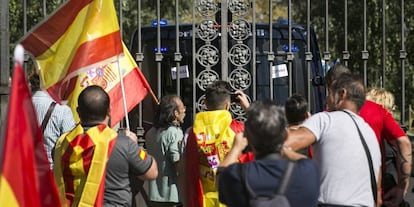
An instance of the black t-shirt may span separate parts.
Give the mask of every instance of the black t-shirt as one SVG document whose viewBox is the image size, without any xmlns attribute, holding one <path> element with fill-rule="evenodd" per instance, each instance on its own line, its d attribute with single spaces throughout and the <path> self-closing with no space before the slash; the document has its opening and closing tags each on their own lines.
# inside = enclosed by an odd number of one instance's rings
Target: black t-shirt
<svg viewBox="0 0 414 207">
<path fill-rule="evenodd" d="M 286 195 L 292 207 L 310 207 L 317 206 L 318 202 L 319 191 L 320 183 L 318 170 L 313 160 L 307 159 L 300 159 L 295 165 L 287 191 Z M 276 160 L 263 159 L 248 163 L 247 164 L 247 176 L 248 182 L 253 191 L 258 195 L 268 196 L 272 195 L 279 185 L 280 179 L 283 175 L 286 167 L 287 161 L 282 159 Z M 218 174 L 219 198 L 220 202 L 224 203 L 229 207 L 248 207 L 248 195 L 241 181 L 239 168 L 241 164 L 234 164 L 223 170 Z"/>
</svg>

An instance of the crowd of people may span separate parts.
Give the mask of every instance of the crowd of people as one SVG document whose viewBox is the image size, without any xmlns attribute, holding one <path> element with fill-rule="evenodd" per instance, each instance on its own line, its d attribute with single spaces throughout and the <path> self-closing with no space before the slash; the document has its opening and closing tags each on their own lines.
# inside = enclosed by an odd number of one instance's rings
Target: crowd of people
<svg viewBox="0 0 414 207">
<path fill-rule="evenodd" d="M 316 206 L 379 206 L 391 207 L 409 205 L 403 200 L 408 190 L 412 158 L 410 141 L 391 113 L 394 105 L 392 94 L 383 89 L 371 89 L 368 94 L 362 81 L 343 65 L 336 65 L 327 72 L 325 79 L 328 92 L 325 111 L 310 115 L 306 99 L 301 94 L 292 94 L 282 107 L 272 100 L 257 100 L 250 104 L 243 91 L 233 91 L 228 82 L 219 80 L 212 83 L 205 90 L 205 111 L 196 113 L 192 126 L 184 133 L 180 126 L 186 114 L 186 108 L 178 95 L 167 95 L 162 97 L 154 117 L 152 128 L 145 133 L 146 150 L 138 146 L 136 135 L 129 131 L 120 134 L 108 126 L 110 101 L 107 93 L 98 86 L 89 86 L 79 94 L 77 111 L 81 122 L 76 126 L 72 118 L 68 118 L 66 106 L 55 103 L 45 92 L 40 91 L 35 76 L 30 79 L 34 93 L 33 98 L 40 123 L 46 119 L 44 133 L 45 144 L 61 197 L 61 203 L 70 206 L 132 206 L 137 186 L 131 184 L 133 179 L 148 180 L 147 207 L 237 207 L 260 206 L 262 202 L 271 202 L 278 195 L 292 207 Z M 236 94 L 236 98 L 246 114 L 244 122 L 234 120 L 229 112 L 232 94 Z"/>
</svg>

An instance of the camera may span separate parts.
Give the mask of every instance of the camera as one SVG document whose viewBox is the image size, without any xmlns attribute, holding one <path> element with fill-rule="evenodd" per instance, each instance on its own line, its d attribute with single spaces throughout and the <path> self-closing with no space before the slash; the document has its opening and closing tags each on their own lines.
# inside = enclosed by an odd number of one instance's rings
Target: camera
<svg viewBox="0 0 414 207">
<path fill-rule="evenodd" d="M 241 101 L 237 98 L 239 95 L 239 94 L 232 92 L 234 93 L 229 94 L 231 95 L 231 102 L 236 102 L 237 103 Z"/>
</svg>

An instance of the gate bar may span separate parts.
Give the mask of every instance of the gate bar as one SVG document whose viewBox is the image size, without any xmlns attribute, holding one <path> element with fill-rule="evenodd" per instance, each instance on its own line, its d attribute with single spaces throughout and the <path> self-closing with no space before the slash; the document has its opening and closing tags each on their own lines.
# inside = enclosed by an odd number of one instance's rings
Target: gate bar
<svg viewBox="0 0 414 207">
<path fill-rule="evenodd" d="M 222 0 L 221 3 L 221 79 L 227 81 L 228 81 L 228 73 L 229 69 L 228 58 L 228 35 L 227 31 L 228 19 L 227 20 L 228 14 L 228 1 L 226 0 Z"/>
<path fill-rule="evenodd" d="M 344 65 L 348 67 L 348 62 L 350 58 L 350 54 L 348 50 L 348 0 L 344 0 L 344 46 L 343 57 Z"/>
<path fill-rule="evenodd" d="M 195 17 L 196 1 L 193 1 L 192 16 L 192 55 L 192 71 L 193 85 L 192 83 L 193 91 L 193 97 L 192 95 L 193 101 L 193 115 L 197 114 L 196 113 L 196 109 L 198 104 L 196 98 L 196 85 L 198 85 L 194 83 L 194 81 L 198 81 L 196 75 L 196 57 L 198 54 L 196 50 L 196 34 Z"/>
<path fill-rule="evenodd" d="M 272 101 L 273 99 L 273 63 L 274 59 L 273 46 L 273 18 L 272 20 L 273 15 L 273 11 L 272 7 L 273 7 L 272 1 L 274 0 L 269 0 L 269 50 L 268 54 L 269 70 L 269 82 L 270 86 L 269 91 L 270 89 L 270 95 L 269 97 Z M 255 49 L 257 48 L 252 48 Z"/>
<path fill-rule="evenodd" d="M 405 48 L 405 17 L 404 4 L 404 0 L 401 0 L 401 48 L 400 52 L 401 70 L 401 96 L 401 118 L 400 122 L 403 126 L 405 123 L 405 61 L 407 54 Z"/>
<path fill-rule="evenodd" d="M 252 26 L 253 32 L 252 53 L 252 63 L 251 61 L 252 67 L 252 84 L 253 88 L 252 97 L 251 97 L 254 102 L 257 98 L 256 84 L 257 74 L 257 70 L 256 65 L 257 67 L 256 58 L 256 41 L 257 37 L 256 24 L 256 12 L 255 14 L 256 8 L 256 2 L 257 1 L 253 0 L 252 9 Z"/>
<path fill-rule="evenodd" d="M 179 0 L 176 0 L 175 3 L 175 21 L 176 47 L 176 51 L 174 54 L 174 60 L 176 63 L 176 93 L 179 97 L 180 95 L 180 61 L 182 60 L 182 56 L 180 52 L 179 31 L 179 22 L 180 24 L 179 17 Z"/>
<path fill-rule="evenodd" d="M 386 13 L 385 12 L 386 8 L 386 4 L 385 0 L 382 0 L 382 45 L 381 60 L 382 68 L 381 87 L 384 88 L 385 88 L 385 82 L 386 76 L 385 72 L 386 66 L 386 18 Z"/>
<path fill-rule="evenodd" d="M 324 58 L 325 64 L 324 62 L 325 67 L 324 71 L 323 72 L 325 76 L 327 69 L 328 71 L 328 63 L 330 59 L 329 44 L 329 0 L 326 0 L 325 3 L 325 47 Z"/>
<path fill-rule="evenodd" d="M 288 64 L 288 68 L 289 86 L 289 90 L 288 88 L 289 96 L 293 95 L 292 94 L 293 87 L 293 83 L 292 62 L 294 57 L 292 51 L 292 24 L 291 3 L 292 3 L 291 0 L 288 0 L 288 50 L 286 58 L 287 58 Z"/>
<path fill-rule="evenodd" d="M 311 98 L 311 65 L 312 57 L 310 39 L 311 34 L 310 25 L 311 2 L 311 0 L 307 0 L 306 7 L 307 5 L 306 19 L 307 17 L 306 24 L 306 35 L 307 49 L 305 53 L 306 64 L 307 68 L 307 92 L 308 108 L 309 113 L 311 110 L 311 103 L 312 105 Z"/>
<path fill-rule="evenodd" d="M 367 4 L 366 0 L 364 0 L 363 3 L 363 51 L 361 51 L 363 63 L 363 70 L 364 82 L 364 86 L 367 87 L 367 63 L 369 55 L 369 53 L 367 50 Z"/>
<path fill-rule="evenodd" d="M 157 12 L 157 51 L 155 55 L 155 60 L 157 64 L 157 95 L 160 100 L 161 98 L 161 62 L 163 58 L 163 56 L 161 52 L 161 48 L 160 25 L 160 0 L 157 0 L 157 6 L 156 4 L 157 9 L 156 14 Z"/>
</svg>

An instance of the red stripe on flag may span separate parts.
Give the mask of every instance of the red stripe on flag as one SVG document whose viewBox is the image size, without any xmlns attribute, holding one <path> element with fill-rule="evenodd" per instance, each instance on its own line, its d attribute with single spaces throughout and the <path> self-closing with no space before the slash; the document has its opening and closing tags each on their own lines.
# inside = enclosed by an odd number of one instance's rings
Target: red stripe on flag
<svg viewBox="0 0 414 207">
<path fill-rule="evenodd" d="M 118 44 L 121 40 L 119 35 L 119 31 L 106 35 L 85 43 L 80 46 L 77 50 L 69 69 L 65 76 L 81 68 L 100 61 L 113 57 L 117 55 L 116 51 L 122 51 L 122 44 Z M 57 82 L 53 85 L 46 89 L 53 99 L 59 102 L 62 100 L 66 100 L 73 90 L 76 84 L 77 76 L 75 76 L 63 83 L 63 79 Z M 116 48 L 116 50 L 109 50 L 106 48 Z"/>
<path fill-rule="evenodd" d="M 73 148 L 72 146 L 68 146 L 68 147 L 64 154 L 63 155 L 61 160 L 62 174 L 65 180 L 65 187 L 66 199 L 70 204 L 73 202 L 74 196 L 74 176 L 72 173 L 72 172 L 69 167 L 70 165 L 70 157 L 73 152 Z"/>
<path fill-rule="evenodd" d="M 89 170 L 92 158 L 93 158 L 94 148 L 95 144 L 89 136 L 88 134 L 83 134 L 85 135 L 80 135 L 70 142 L 70 146 L 74 147 L 76 146 L 81 147 L 84 151 L 82 152 L 83 168 L 85 174 L 87 174 Z"/>
<path fill-rule="evenodd" d="M 49 49 L 66 31 L 70 25 L 71 25 L 78 14 L 83 8 L 94 0 L 82 0 L 72 1 L 74 0 L 66 2 L 61 9 L 57 10 L 55 14 L 54 14 L 38 27 L 27 36 L 21 43 L 25 48 L 26 50 L 31 52 L 35 57 L 39 56 Z M 30 43 L 36 42 L 36 44 L 32 44 Z"/>
<path fill-rule="evenodd" d="M 94 39 L 83 44 L 79 46 L 73 58 L 73 60 L 68 70 L 67 74 L 74 72 L 79 69 L 103 60 L 108 59 L 117 55 L 118 51 L 122 51 L 122 44 L 119 44 L 121 41 L 119 30 L 104 36 Z"/>
<path fill-rule="evenodd" d="M 131 111 L 138 103 L 144 99 L 147 94 L 149 85 L 141 72 L 138 68 L 136 68 L 123 77 L 125 93 L 127 105 L 127 112 Z M 108 92 L 110 98 L 111 116 L 111 127 L 115 126 L 125 115 L 123 107 L 122 92 L 120 83 L 119 83 Z"/>
<path fill-rule="evenodd" d="M 25 207 L 32 206 L 37 207 L 44 206 L 48 207 L 59 206 L 60 200 L 54 179 L 48 162 L 41 132 L 36 117 L 36 113 L 32 103 L 31 96 L 21 64 L 15 64 L 15 66 L 8 107 L 7 118 L 4 123 L 4 134 L 1 153 L 0 152 L 1 174 L 7 180 L 19 206 Z M 7 206 L 9 203 L 0 203 L 1 206 Z M 5 187 L 0 185 L 0 188 Z"/>
</svg>

